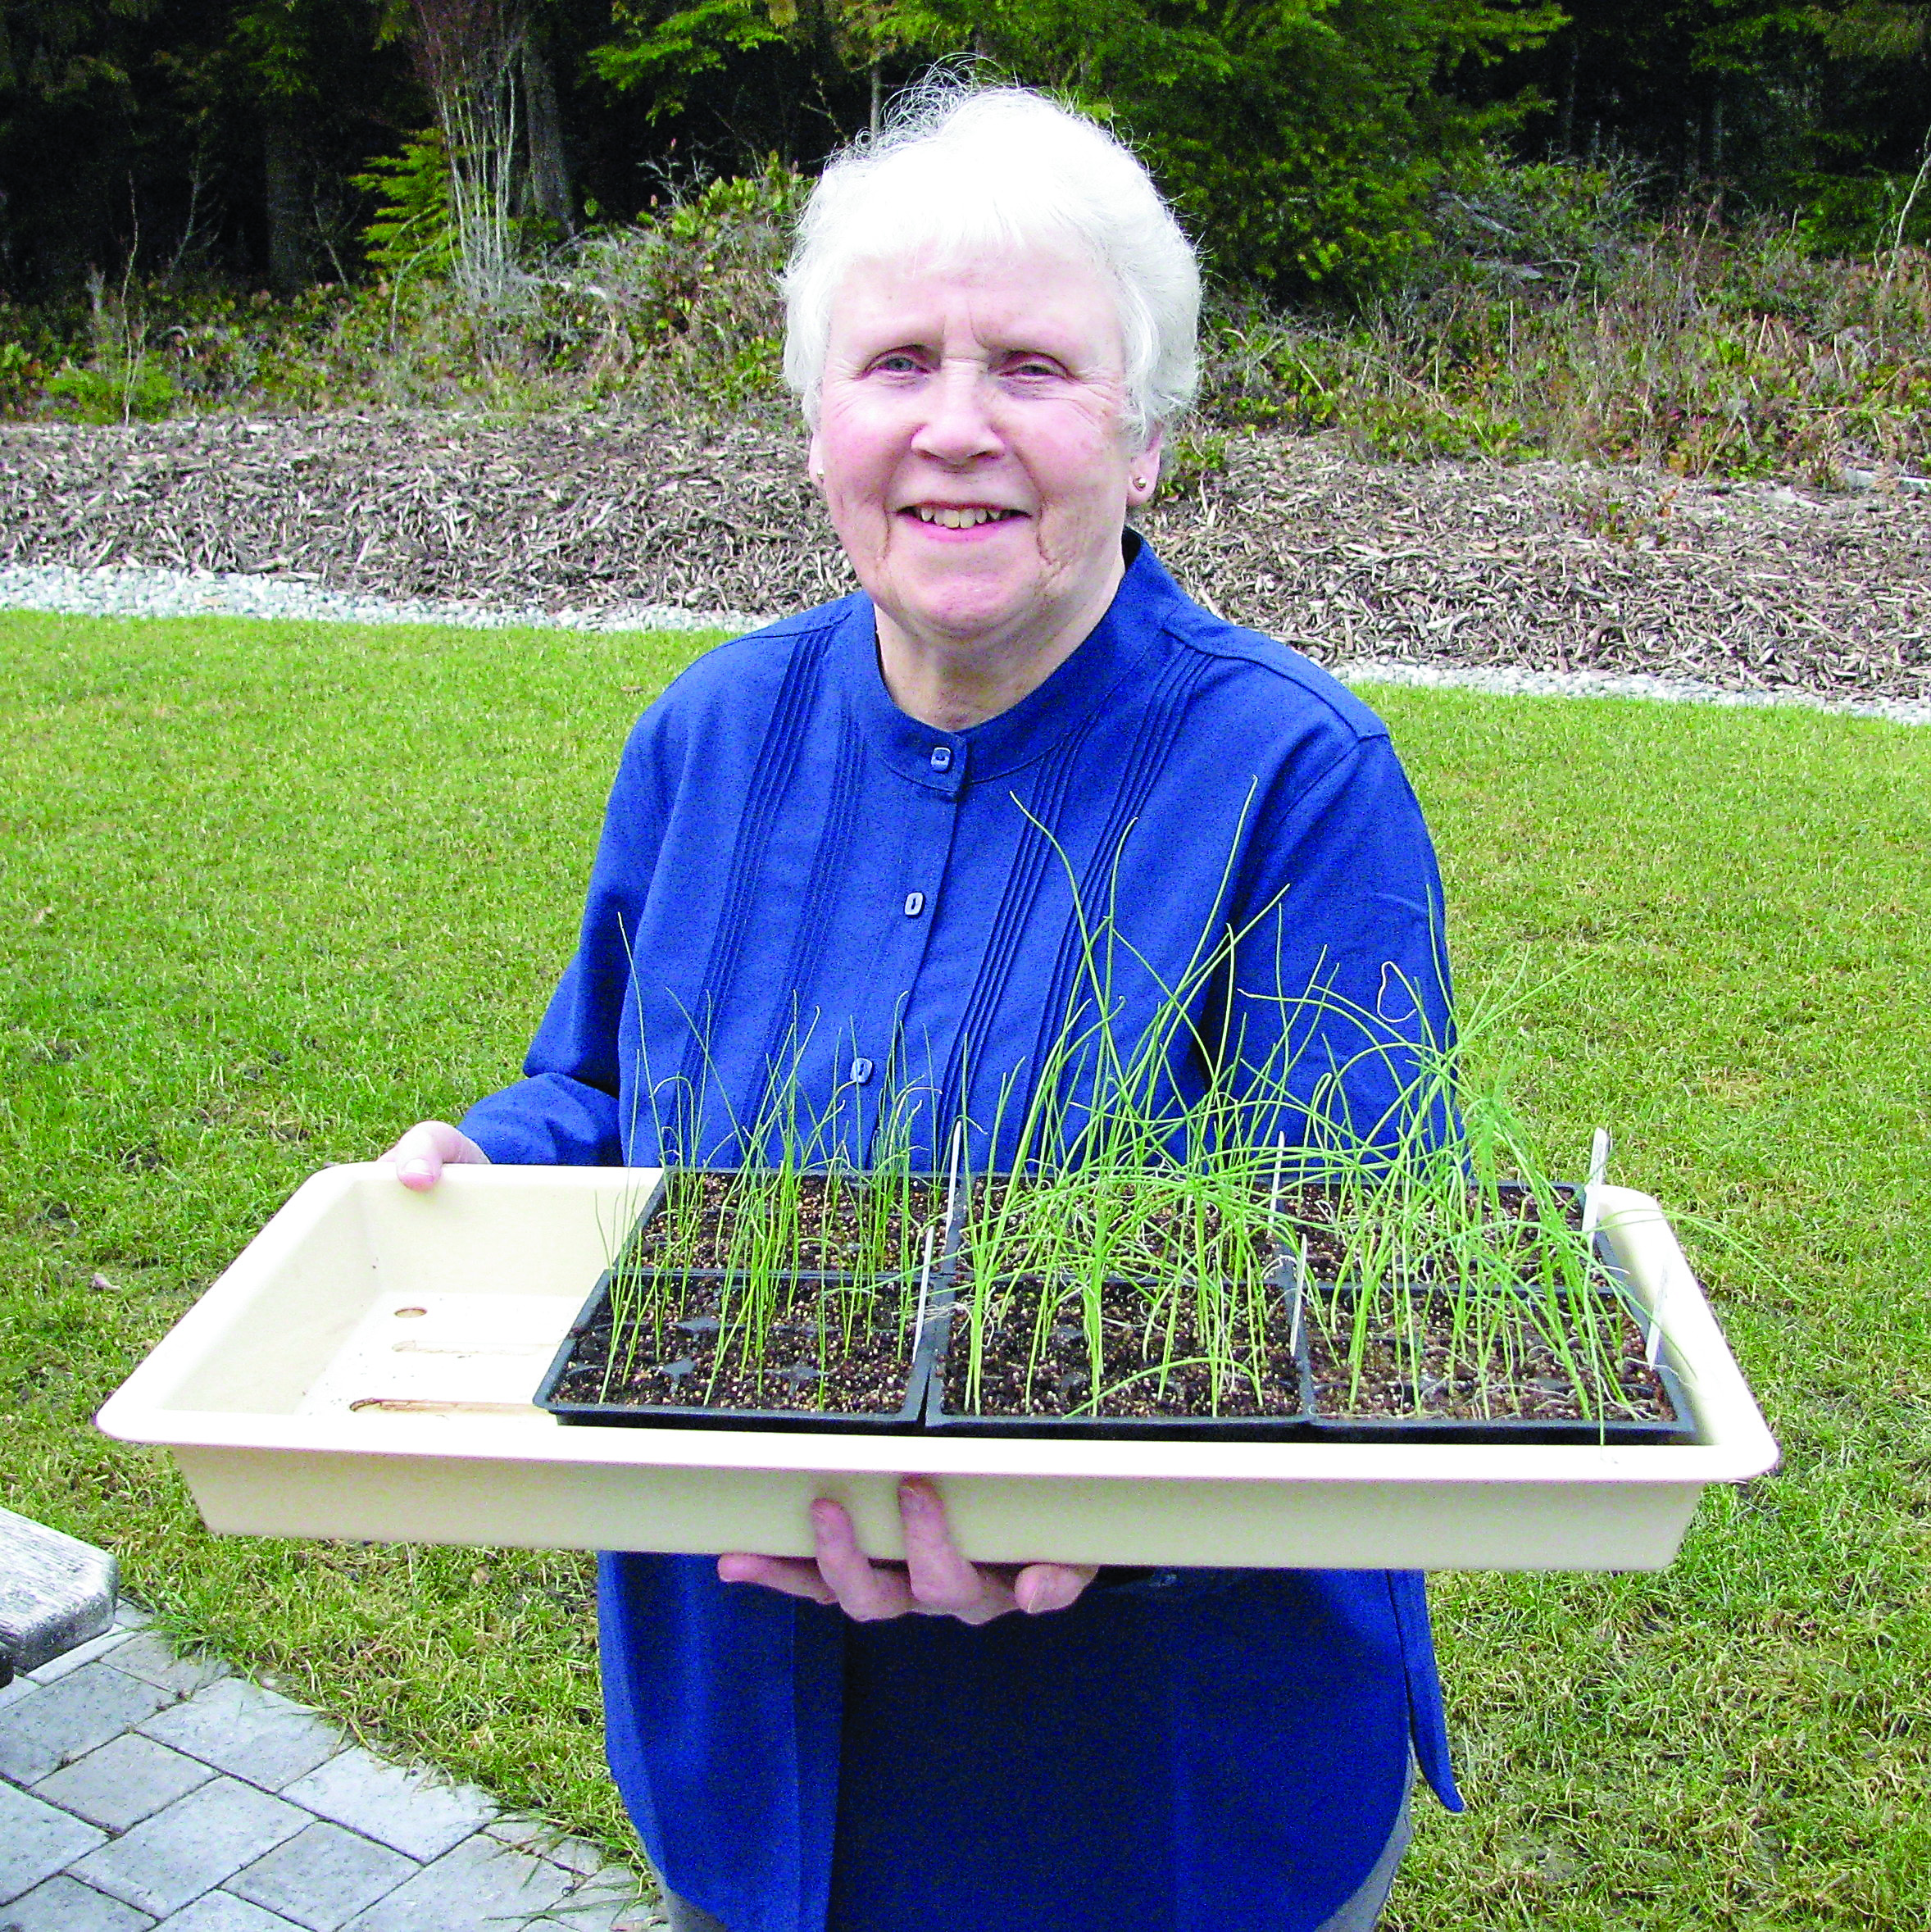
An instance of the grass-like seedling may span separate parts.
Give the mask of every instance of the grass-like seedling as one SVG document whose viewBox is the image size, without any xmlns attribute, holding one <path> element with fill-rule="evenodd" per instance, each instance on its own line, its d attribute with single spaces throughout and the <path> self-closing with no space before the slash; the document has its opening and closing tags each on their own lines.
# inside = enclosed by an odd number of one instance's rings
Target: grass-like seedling
<svg viewBox="0 0 1931 1932">
<path fill-rule="evenodd" d="M 1496 1075 L 1478 1084 L 1465 1075 L 1468 1055 L 1529 996 L 1520 987 L 1463 1017 L 1458 1040 L 1420 1042 L 1401 1100 L 1368 1142 L 1348 1131 L 1340 1102 L 1315 1111 L 1323 1129 L 1293 1154 L 1277 1205 L 1293 1256 L 1297 1314 L 1306 1331 L 1312 1405 L 1320 1416 L 1595 1423 L 1672 1418 L 1670 1402 L 1643 1357 L 1642 1336 L 1617 1276 L 1597 1251 L 1579 1190 L 1557 1184 L 1530 1141 Z M 1347 1083 L 1341 1068 L 1332 1089 L 1338 1096 Z"/>
<path fill-rule="evenodd" d="M 1471 1165 L 1469 1139 L 1460 1136 L 1409 1159 L 1324 1158 L 1314 1179 L 1277 1151 L 1126 1175 L 1071 1170 L 979 1181 L 966 1207 L 959 1262 L 962 1362 L 947 1379 L 947 1405 L 972 1412 L 1018 1397 L 1050 1414 L 1170 1413 L 1174 1391 L 1207 1416 L 1279 1413 L 1283 1348 L 1306 1356 L 1307 1397 L 1316 1416 L 1602 1423 L 1668 1417 L 1633 1313 L 1580 1225 L 1579 1202 L 1523 1164 L 1510 1177 Z"/>
<path fill-rule="evenodd" d="M 1118 931 L 1115 861 L 1103 911 L 1083 903 L 1075 870 L 1062 851 L 1081 944 L 1078 970 L 1053 1045 L 1018 1114 L 1007 1172 L 978 1177 L 966 1191 L 956 1269 L 959 1307 L 947 1366 L 947 1402 L 970 1413 L 988 1406 L 988 1359 L 1002 1352 L 1005 1401 L 1027 1411 L 1083 1414 L 1283 1414 L 1297 1408 L 1266 1167 L 1265 1124 L 1293 1102 L 1281 1048 L 1254 1068 L 1226 1025 L 1211 1039 L 1203 1033 L 1206 994 L 1231 968 L 1242 943 L 1276 910 L 1265 907 L 1242 928 L 1203 934 L 1184 966 L 1137 1029 L 1121 1028 L 1123 975 L 1153 969 Z M 1202 1083 L 1189 1097 L 1175 1083 L 1176 1063 L 1202 1068 Z M 998 1146 L 1008 1139 L 997 1120 L 968 1140 Z M 1239 848 L 1238 827 L 1223 874 L 1229 880 Z M 1002 1090 L 1002 1116 L 1015 1096 L 1011 1082 Z"/>
<path fill-rule="evenodd" d="M 842 1093 L 828 1114 L 810 1117 L 800 1104 L 795 1044 L 759 1116 L 737 1134 L 739 1145 L 775 1152 L 770 1162 L 730 1168 L 675 1167 L 612 1257 L 607 1275 L 607 1307 L 593 1333 L 602 1354 L 594 1377 L 596 1401 L 673 1407 L 877 1410 L 901 1407 L 943 1239 L 946 1200 L 938 1181 L 914 1168 L 910 1095 L 889 1098 L 873 1140 L 873 1159 L 861 1171 L 841 1157 L 834 1130 Z M 591 1393 L 579 1372 L 570 1387 L 578 1399 Z"/>
<path fill-rule="evenodd" d="M 1268 1414 L 1302 1404 L 1282 1401 L 1282 1366 L 1302 1352 L 1309 1302 L 1304 1226 L 1290 1204 L 1317 1202 L 1348 1254 L 1356 1397 L 1384 1282 L 1411 1301 L 1419 1284 L 1447 1302 L 1454 1345 L 1486 1363 L 1540 1358 L 1516 1343 L 1523 1329 L 1548 1316 L 1565 1369 L 1584 1380 L 1602 1352 L 1586 1252 L 1502 1257 L 1479 1205 L 1500 1198 L 1496 1156 L 1526 1151 L 1503 1114 L 1462 1104 L 1458 1046 L 1431 1030 L 1429 989 L 1392 980 L 1400 1025 L 1345 998 L 1319 973 L 1302 988 L 1274 987 L 1262 1034 L 1205 1034 L 1206 989 L 1234 978 L 1242 947 L 1275 910 L 1266 907 L 1243 929 L 1207 936 L 1136 1037 L 1120 1037 L 1115 988 L 1124 947 L 1110 902 L 1102 917 L 1081 916 L 1082 970 L 1056 1044 L 1020 1120 L 1011 1171 L 970 1189 L 960 1255 L 964 1364 L 950 1363 L 947 1396 L 967 1411 L 988 1406 L 989 1356 L 1002 1355 L 1000 1400 L 1092 1415 L 1161 1411 L 1177 1388 L 1197 1413 Z M 1506 1247 L 1534 1246 L 1542 1224 L 1515 1216 Z M 1195 1091 L 1183 1095 L 1172 1071 L 1177 1061 L 1205 1070 Z M 1500 1271 L 1509 1292 L 1486 1293 Z M 1402 1330 L 1420 1334 L 1411 1304 Z"/>
<path fill-rule="evenodd" d="M 1282 1213 L 1296 1252 L 1297 1306 L 1306 1328 L 1317 1414 L 1602 1421 L 1656 1416 L 1656 1384 L 1642 1359 L 1642 1338 L 1616 1280 L 1583 1230 L 1575 1202 L 1538 1177 L 1520 1181 L 1471 1169 L 1449 1148 L 1440 1156 L 1358 1179 L 1329 1180 L 1285 1198 Z"/>
<path fill-rule="evenodd" d="M 1122 1416 L 1291 1414 L 1299 1408 L 1288 1303 L 1268 1194 L 1240 1161 L 1209 1166 L 1177 1163 L 1142 1170 L 1065 1168 L 981 1177 L 969 1196 L 958 1250 L 959 1308 L 947 1389 L 947 1408 L 970 1413 L 1015 1402 L 1030 1412 Z"/>
<path fill-rule="evenodd" d="M 976 1180 L 968 1193 L 959 1252 L 960 1326 L 945 1385 L 947 1407 L 973 1413 L 1006 1406 L 1080 1416 L 1281 1414 L 1283 1355 L 1301 1357 L 1303 1401 L 1315 1416 L 1572 1423 L 1669 1422 L 1674 1415 L 1614 1273 L 1596 1252 L 1576 1193 L 1552 1180 L 1495 1080 L 1472 1085 L 1461 1073 L 1469 1039 L 1499 1026 L 1516 1002 L 1506 997 L 1464 1021 L 1461 1040 L 1436 1040 L 1415 1020 L 1401 1039 L 1322 984 L 1297 993 L 1282 1042 L 1320 1039 L 1327 1063 L 1311 1083 L 1287 1045 L 1257 1069 L 1224 1060 L 1193 1102 L 1178 1105 L 1161 1075 L 1190 1000 L 1178 987 L 1152 1030 L 1157 1052 L 1107 1059 L 1104 1092 L 1082 1111 L 1037 1102 L 1018 1139 L 1034 1157 L 1029 1168 Z M 1354 1118 L 1356 1095 L 1387 1093 L 1372 1121 Z M 1360 1044 L 1338 1058 L 1333 1042 L 1350 1037 Z M 1293 1116 L 1300 1130 L 1293 1140 L 1277 1124 Z M 1069 1043 L 1062 1061 L 1093 1044 Z"/>
</svg>

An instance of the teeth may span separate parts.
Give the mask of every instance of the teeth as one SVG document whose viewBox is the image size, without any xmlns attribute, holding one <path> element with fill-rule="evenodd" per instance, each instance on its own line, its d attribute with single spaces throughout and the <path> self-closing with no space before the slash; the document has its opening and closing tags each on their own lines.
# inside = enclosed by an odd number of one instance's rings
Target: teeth
<svg viewBox="0 0 1931 1932">
<path fill-rule="evenodd" d="M 953 529 L 972 527 L 995 519 L 1002 520 L 1011 512 L 980 507 L 938 507 L 917 506 L 917 513 L 921 521 Z"/>
</svg>

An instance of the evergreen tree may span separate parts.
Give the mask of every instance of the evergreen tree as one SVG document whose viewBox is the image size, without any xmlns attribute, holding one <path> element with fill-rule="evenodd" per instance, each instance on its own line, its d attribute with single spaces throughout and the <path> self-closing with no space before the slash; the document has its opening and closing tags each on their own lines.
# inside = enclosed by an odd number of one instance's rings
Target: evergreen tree
<svg viewBox="0 0 1931 1932">
<path fill-rule="evenodd" d="M 1418 240 L 1420 206 L 1447 156 L 1487 131 L 1511 124 L 1520 107 L 1499 100 L 1471 108 L 1447 94 L 1441 83 L 1455 67 L 1535 44 L 1561 22 L 1559 12 L 1534 0 L 710 0 L 666 13 L 647 10 L 647 0 L 619 0 L 620 36 L 593 56 L 599 71 L 618 89 L 648 89 L 657 115 L 684 114 L 711 76 L 779 49 L 846 73 L 866 71 L 875 103 L 881 74 L 941 53 L 973 53 L 1019 81 L 1052 88 L 1114 121 L 1144 154 L 1224 275 L 1283 290 L 1329 280 L 1368 284 L 1395 267 Z"/>
</svg>

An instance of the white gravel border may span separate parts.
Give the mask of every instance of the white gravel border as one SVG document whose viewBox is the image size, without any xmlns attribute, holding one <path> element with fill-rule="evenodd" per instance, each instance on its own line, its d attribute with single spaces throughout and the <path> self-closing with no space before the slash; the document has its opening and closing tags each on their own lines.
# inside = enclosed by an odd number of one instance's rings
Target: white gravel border
<svg viewBox="0 0 1931 1932">
<path fill-rule="evenodd" d="M 630 602 L 594 611 L 488 606 L 462 602 L 401 601 L 330 591 L 302 578 L 116 566 L 85 570 L 61 566 L 0 567 L 0 607 L 79 615 L 152 617 L 220 615 L 261 619 L 377 625 L 421 624 L 479 629 L 537 627 L 596 631 L 722 630 L 741 634 L 770 620 L 751 613 Z M 1694 680 L 1594 671 L 1560 672 L 1370 659 L 1336 666 L 1336 674 L 1350 684 L 1464 688 L 1500 694 L 1624 698 L 1747 707 L 1793 707 L 1882 718 L 1905 725 L 1931 725 L 1931 700 L 1836 699 L 1807 693 L 1739 691 Z"/>
<path fill-rule="evenodd" d="M 480 629 L 538 627 L 597 631 L 729 630 L 741 633 L 769 621 L 753 614 L 636 602 L 618 603 L 597 611 L 492 606 L 471 602 L 393 599 L 328 590 L 315 581 L 289 574 L 257 575 L 120 566 L 82 569 L 63 566 L 0 566 L 0 607 L 76 615 L 165 617 L 214 615 L 271 620 L 379 625 L 412 624 Z"/>
<path fill-rule="evenodd" d="M 1839 699 L 1802 692 L 1754 692 L 1719 686 L 1700 680 L 1636 673 L 1592 671 L 1539 671 L 1517 668 L 1426 665 L 1365 658 L 1329 667 L 1346 683 L 1466 688 L 1504 694 L 1602 698 L 1634 698 L 1673 703 L 1699 703 L 1738 708 L 1796 707 L 1880 718 L 1903 725 L 1931 725 L 1931 700 Z"/>
</svg>

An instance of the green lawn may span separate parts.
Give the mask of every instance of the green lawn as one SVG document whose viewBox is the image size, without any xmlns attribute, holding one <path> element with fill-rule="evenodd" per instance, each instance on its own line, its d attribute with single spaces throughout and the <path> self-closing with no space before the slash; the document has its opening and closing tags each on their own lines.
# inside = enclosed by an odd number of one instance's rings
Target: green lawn
<svg viewBox="0 0 1931 1932">
<path fill-rule="evenodd" d="M 1931 734 L 1840 716 L 1392 690 L 1374 694 L 1415 776 L 1443 848 L 1462 989 L 1539 985 L 1505 1038 L 1515 1096 L 1572 1170 L 1597 1123 L 1617 1133 L 1614 1176 L 1743 1235 L 1752 1261 L 1706 1236 L 1691 1244 L 1787 1454 L 1782 1474 L 1706 1503 L 1680 1562 L 1662 1576 L 1443 1579 L 1436 1596 L 1468 1817 L 1428 1812 L 1391 1921 L 1405 1932 L 1467 1928 L 1915 1927 L 1931 1921 L 1930 1235 L 1913 1209 L 1931 1180 Z M 0 616 L 0 1493 L 11 1505 L 118 1549 L 130 1589 L 168 1621 L 365 1731 L 620 1846 L 620 1814 L 602 1773 L 586 1570 L 576 1557 L 209 1540 L 164 1461 L 95 1436 L 86 1419 L 108 1389 L 307 1171 L 376 1152 L 398 1127 L 508 1079 L 569 943 L 600 802 L 626 724 L 693 639 Z"/>
</svg>

